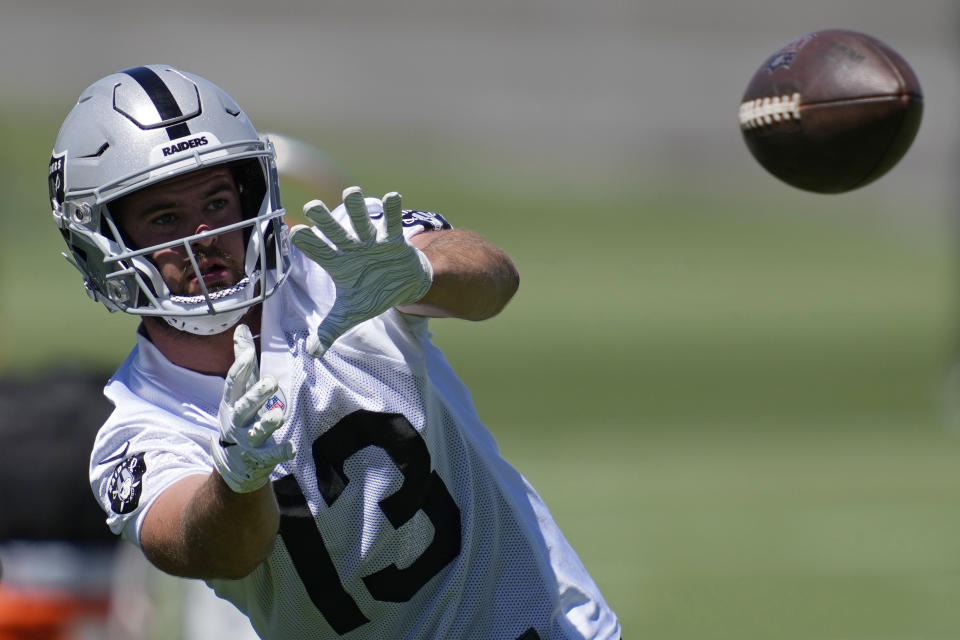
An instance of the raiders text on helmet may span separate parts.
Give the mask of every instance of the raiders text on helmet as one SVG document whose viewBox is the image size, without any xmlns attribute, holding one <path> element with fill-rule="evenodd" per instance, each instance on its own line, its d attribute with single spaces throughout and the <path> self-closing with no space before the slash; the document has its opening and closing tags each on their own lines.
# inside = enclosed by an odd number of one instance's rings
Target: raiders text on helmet
<svg viewBox="0 0 960 640">
<path fill-rule="evenodd" d="M 225 92 L 201 77 L 163 65 L 147 65 L 111 74 L 87 88 L 66 118 L 56 139 L 49 167 L 49 189 L 54 218 L 70 250 L 63 255 L 81 271 L 88 294 L 112 311 L 120 310 L 137 315 L 160 316 L 179 329 L 199 334 L 219 333 L 235 325 L 247 308 L 271 295 L 286 277 L 289 247 L 280 199 L 273 147 L 266 138 L 261 138 L 243 111 Z M 213 165 L 228 165 L 237 182 L 243 207 L 242 222 L 152 247 L 132 247 L 123 236 L 110 212 L 111 201 L 176 176 Z M 197 266 L 191 243 L 242 228 L 247 239 L 244 266 L 246 276 L 229 288 L 208 291 Z M 172 295 L 149 256 L 158 250 L 183 246 L 203 292 L 198 296 Z"/>
</svg>

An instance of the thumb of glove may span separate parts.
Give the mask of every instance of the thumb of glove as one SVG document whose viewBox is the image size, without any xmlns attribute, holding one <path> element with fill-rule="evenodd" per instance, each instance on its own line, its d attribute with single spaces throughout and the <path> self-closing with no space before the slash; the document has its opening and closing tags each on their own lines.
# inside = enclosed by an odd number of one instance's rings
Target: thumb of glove
<svg viewBox="0 0 960 640">
<path fill-rule="evenodd" d="M 308 354 L 313 357 L 318 358 L 322 357 L 328 349 L 333 340 L 324 342 L 326 341 L 323 340 L 315 334 L 311 334 L 307 338 L 305 347 Z"/>
<path fill-rule="evenodd" d="M 308 336 L 305 347 L 308 353 L 314 357 L 320 358 L 330 347 L 352 324 L 343 312 L 344 302 L 337 300 L 327 315 L 320 324 L 315 333 Z"/>
</svg>

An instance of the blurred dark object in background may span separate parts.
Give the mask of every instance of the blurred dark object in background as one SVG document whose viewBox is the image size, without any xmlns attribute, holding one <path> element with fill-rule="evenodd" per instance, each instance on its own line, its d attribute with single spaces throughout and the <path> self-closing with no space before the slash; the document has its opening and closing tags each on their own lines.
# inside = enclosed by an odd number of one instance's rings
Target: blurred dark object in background
<svg viewBox="0 0 960 640">
<path fill-rule="evenodd" d="M 96 432 L 113 409 L 102 391 L 108 375 L 79 369 L 67 369 L 19 377 L 0 375 L 0 444 L 4 453 L 0 469 L 0 540 L 55 540 L 91 543 L 112 543 L 116 538 L 105 525 L 105 517 L 91 493 L 88 478 L 88 459 Z"/>
<path fill-rule="evenodd" d="M 66 369 L 24 376 L 0 375 L 0 446 L 3 454 L 0 466 L 0 554 L 4 569 L 0 581 L 0 640 L 71 640 L 94 637 L 106 638 L 117 539 L 105 525 L 105 517 L 90 491 L 88 479 L 88 460 L 95 434 L 113 408 L 101 392 L 108 375 L 80 369 Z"/>
</svg>

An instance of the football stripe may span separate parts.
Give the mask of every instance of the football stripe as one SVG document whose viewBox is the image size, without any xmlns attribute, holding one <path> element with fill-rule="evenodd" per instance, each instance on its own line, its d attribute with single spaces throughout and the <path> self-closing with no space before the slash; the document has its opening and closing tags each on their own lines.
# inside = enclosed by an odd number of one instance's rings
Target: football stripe
<svg viewBox="0 0 960 640">
<path fill-rule="evenodd" d="M 183 114 L 174 96 L 162 79 L 152 70 L 143 66 L 128 69 L 121 72 L 130 76 L 142 87 L 157 109 L 161 121 L 166 121 L 181 118 Z M 183 122 L 166 127 L 166 131 L 170 140 L 173 140 L 190 135 L 190 129 L 187 123 Z"/>
</svg>

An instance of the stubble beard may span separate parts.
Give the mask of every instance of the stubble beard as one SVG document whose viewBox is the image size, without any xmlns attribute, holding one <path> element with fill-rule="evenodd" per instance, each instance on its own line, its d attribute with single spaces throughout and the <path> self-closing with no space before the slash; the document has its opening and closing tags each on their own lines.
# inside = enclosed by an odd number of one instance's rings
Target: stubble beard
<svg viewBox="0 0 960 640">
<path fill-rule="evenodd" d="M 211 293 L 234 286 L 245 277 L 245 272 L 237 259 L 231 254 L 214 247 L 198 247 L 193 250 L 196 261 L 199 263 L 206 259 L 210 259 L 222 265 L 228 273 L 226 278 L 206 284 L 207 291 Z M 183 296 L 198 296 L 203 294 L 200 284 L 203 274 L 196 271 L 191 263 L 187 262 L 182 268 L 176 279 L 176 286 L 167 285 L 172 294 Z M 192 287 L 192 282 L 196 277 L 197 281 L 196 287 Z"/>
<path fill-rule="evenodd" d="M 234 286 L 246 276 L 237 259 L 231 254 L 216 247 L 196 247 L 192 250 L 198 263 L 205 259 L 212 259 L 222 264 L 229 274 L 226 278 L 212 282 L 206 285 L 209 294 Z M 218 334 L 197 334 L 177 328 L 161 316 L 143 316 L 142 320 L 150 332 L 158 332 L 168 337 L 197 344 L 205 342 L 222 334 L 232 332 L 229 328 Z M 202 296 L 202 291 L 198 282 L 195 287 L 191 287 L 191 281 L 203 275 L 197 273 L 189 261 L 182 268 L 173 282 L 167 281 L 167 287 L 172 295 L 189 297 Z M 253 305 L 237 323 L 248 323 L 251 312 L 260 305 Z"/>
</svg>

